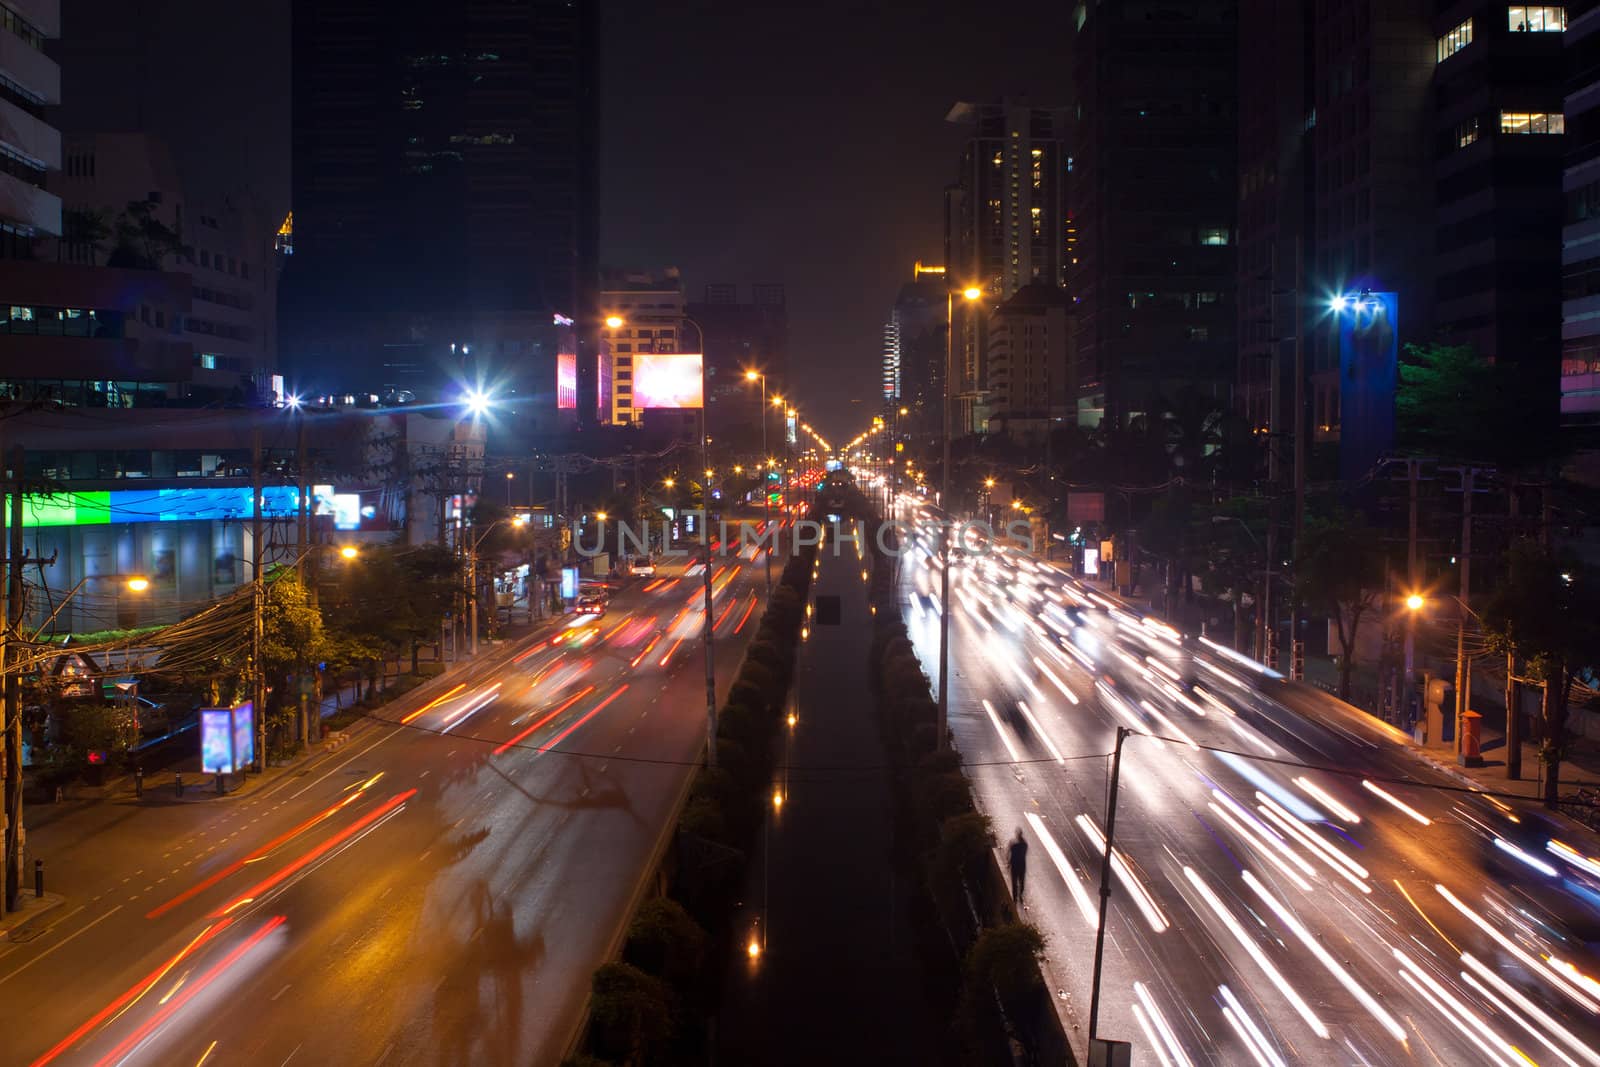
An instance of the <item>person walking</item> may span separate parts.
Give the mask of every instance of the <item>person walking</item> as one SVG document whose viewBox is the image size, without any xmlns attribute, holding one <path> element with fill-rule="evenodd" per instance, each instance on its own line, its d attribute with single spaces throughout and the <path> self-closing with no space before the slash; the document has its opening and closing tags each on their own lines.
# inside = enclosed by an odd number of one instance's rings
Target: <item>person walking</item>
<svg viewBox="0 0 1600 1067">
<path fill-rule="evenodd" d="M 1008 864 L 1011 876 L 1012 894 L 1018 907 L 1026 907 L 1023 903 L 1028 845 L 1024 838 L 1022 829 L 1018 828 L 1014 839 L 1009 847 Z"/>
</svg>

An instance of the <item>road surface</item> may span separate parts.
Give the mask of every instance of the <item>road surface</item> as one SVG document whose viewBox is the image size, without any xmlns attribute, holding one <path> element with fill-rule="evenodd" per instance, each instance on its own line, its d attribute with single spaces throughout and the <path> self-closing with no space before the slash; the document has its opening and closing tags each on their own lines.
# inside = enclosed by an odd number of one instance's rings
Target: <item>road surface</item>
<svg viewBox="0 0 1600 1067">
<path fill-rule="evenodd" d="M 1075 1047 L 1085 1050 L 1109 764 L 1118 726 L 1133 731 L 1124 744 L 1115 836 L 1119 862 L 1109 914 L 1099 1034 L 1134 1043 L 1136 1064 L 1600 1064 L 1600 966 L 1590 945 L 1600 941 L 1600 845 L 1569 824 L 1474 793 L 1405 752 L 1402 738 L 1382 723 L 1315 690 L 1291 685 L 1221 648 L 1188 640 L 1016 551 L 958 558 L 952 568 L 950 727 L 979 799 L 1003 842 L 1021 828 L 1029 845 L 1025 915 L 1048 936 L 1046 974 Z M 902 603 L 916 651 L 937 683 L 939 560 L 922 550 L 902 566 Z"/>
<path fill-rule="evenodd" d="M 605 615 L 488 653 L 469 668 L 384 709 L 349 745 L 247 795 L 199 805 L 147 799 L 53 823 L 29 841 L 68 900 L 39 935 L 0 950 L 0 1016 L 7 1064 L 545 1063 L 557 1060 L 579 1020 L 590 977 L 617 931 L 705 738 L 700 569 L 679 563 L 618 593 Z M 718 683 L 725 691 L 762 608 L 762 568 L 747 552 L 715 563 Z"/>
</svg>

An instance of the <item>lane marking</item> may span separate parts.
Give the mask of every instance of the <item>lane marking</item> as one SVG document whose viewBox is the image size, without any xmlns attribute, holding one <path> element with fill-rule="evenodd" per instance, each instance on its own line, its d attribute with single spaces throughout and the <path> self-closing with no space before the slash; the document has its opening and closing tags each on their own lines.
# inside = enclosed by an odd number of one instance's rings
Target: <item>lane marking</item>
<svg viewBox="0 0 1600 1067">
<path fill-rule="evenodd" d="M 37 956 L 5 975 L 0 977 L 0 985 L 10 980 L 89 930 L 122 909 L 122 904 L 115 906 Z"/>
</svg>

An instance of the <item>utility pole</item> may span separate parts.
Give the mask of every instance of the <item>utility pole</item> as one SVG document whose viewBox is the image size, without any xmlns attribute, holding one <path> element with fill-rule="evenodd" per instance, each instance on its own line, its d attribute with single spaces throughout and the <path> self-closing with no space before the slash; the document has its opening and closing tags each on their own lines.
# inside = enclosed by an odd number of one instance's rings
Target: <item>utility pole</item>
<svg viewBox="0 0 1600 1067">
<path fill-rule="evenodd" d="M 713 635 L 714 626 L 710 519 L 711 515 L 711 499 L 710 474 L 706 472 L 702 485 L 702 502 L 701 516 L 704 551 L 703 595 L 704 599 L 704 623 L 703 636 L 705 668 L 707 730 L 707 766 L 714 769 L 717 765 L 717 718 Z M 709 438 L 706 378 L 706 362 L 703 353 L 701 390 L 702 400 L 701 419 L 702 471 L 711 471 L 709 457 Z M 696 323 L 696 328 L 700 330 L 702 353 L 705 348 L 704 330 Z"/>
<path fill-rule="evenodd" d="M 1304 261 L 1303 238 L 1297 235 L 1295 245 L 1294 323 L 1294 449 L 1293 464 L 1294 486 L 1293 543 L 1297 557 L 1302 551 L 1306 500 L 1307 429 L 1306 410 L 1306 368 L 1304 335 Z M 1296 581 L 1292 587 L 1291 648 L 1290 676 L 1296 680 L 1304 680 L 1304 642 L 1301 623 L 1301 600 L 1297 572 Z"/>
<path fill-rule="evenodd" d="M 304 414 L 297 414 L 297 453 L 296 457 L 297 501 L 297 536 L 298 552 L 302 560 L 302 572 L 309 602 L 314 608 L 318 607 L 316 576 L 316 556 L 311 547 L 309 498 L 311 491 L 311 480 L 309 476 L 306 421 Z M 310 722 L 308 712 L 308 697 L 307 678 L 297 678 L 300 705 L 296 740 L 309 745 L 311 738 Z"/>
<path fill-rule="evenodd" d="M 1121 757 L 1124 742 L 1131 730 L 1118 726 L 1111 766 L 1107 805 L 1105 850 L 1102 861 L 1099 892 L 1100 899 L 1092 974 L 1091 1001 L 1089 1019 L 1089 1038 L 1091 1054 L 1096 1040 L 1103 964 L 1103 951 L 1109 904 L 1112 890 L 1114 834 Z"/>
<path fill-rule="evenodd" d="M 17 669 L 18 651 L 16 647 L 25 608 L 23 582 L 24 551 L 23 526 L 24 450 L 20 446 L 10 449 L 11 469 L 7 572 L 4 694 L 5 724 L 4 760 L 5 812 L 5 905 L 7 912 L 19 909 L 25 841 L 21 758 L 22 740 L 20 677 Z"/>
<path fill-rule="evenodd" d="M 1458 627 L 1456 656 L 1455 703 L 1455 748 L 1458 755 L 1462 750 L 1462 738 L 1466 712 L 1470 710 L 1471 666 L 1465 647 L 1465 638 L 1470 592 L 1471 537 L 1472 531 L 1472 498 L 1478 469 L 1468 466 L 1462 468 L 1462 527 L 1459 563 Z"/>
<path fill-rule="evenodd" d="M 950 512 L 951 423 L 951 379 L 953 360 L 953 306 L 954 290 L 947 290 L 946 358 L 943 377 L 942 402 L 942 458 L 940 506 L 944 514 L 939 530 L 940 544 L 941 601 L 939 639 L 939 673 L 936 726 L 936 750 L 942 752 L 947 748 L 949 672 L 950 555 L 949 548 Z"/>
<path fill-rule="evenodd" d="M 252 704 L 256 734 L 256 772 L 264 772 L 267 763 L 266 739 L 265 679 L 263 662 L 265 593 L 263 569 L 263 522 L 262 513 L 263 465 L 261 432 L 258 426 L 252 433 L 251 455 L 252 485 L 252 531 L 253 589 L 251 674 L 252 678 Z"/>
<path fill-rule="evenodd" d="M 1420 594 L 1421 580 L 1418 558 L 1418 499 L 1420 459 L 1407 459 L 1408 494 L 1407 597 Z M 1409 719 L 1415 687 L 1415 650 L 1416 612 L 1408 608 L 1405 614 L 1404 652 L 1403 656 L 1402 713 Z"/>
</svg>

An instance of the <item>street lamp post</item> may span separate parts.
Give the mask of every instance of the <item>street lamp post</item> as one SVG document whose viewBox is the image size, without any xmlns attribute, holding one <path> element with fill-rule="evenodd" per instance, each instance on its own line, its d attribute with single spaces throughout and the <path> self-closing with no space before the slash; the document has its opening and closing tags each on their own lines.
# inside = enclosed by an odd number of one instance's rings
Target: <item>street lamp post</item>
<svg viewBox="0 0 1600 1067">
<path fill-rule="evenodd" d="M 940 506 L 946 516 L 940 539 L 941 579 L 941 601 L 939 647 L 939 676 L 936 748 L 942 752 L 947 746 L 949 653 L 950 569 L 949 536 L 950 516 L 951 416 L 951 377 L 953 370 L 953 324 L 954 290 L 947 290 L 946 360 L 942 386 L 942 483 Z M 969 286 L 961 292 L 967 302 L 979 300 L 983 290 Z"/>
<path fill-rule="evenodd" d="M 766 592 L 770 597 L 771 587 L 771 556 L 776 543 L 776 535 L 772 532 L 770 513 L 770 495 L 768 491 L 766 474 L 767 468 L 763 465 L 761 477 L 761 490 L 764 506 L 764 532 L 774 538 L 774 544 L 765 550 L 765 574 Z M 762 454 L 764 461 L 767 454 L 767 425 L 768 421 L 767 402 L 767 378 L 764 373 L 754 370 L 747 370 L 745 376 L 747 381 L 759 380 L 761 392 Z"/>
</svg>

